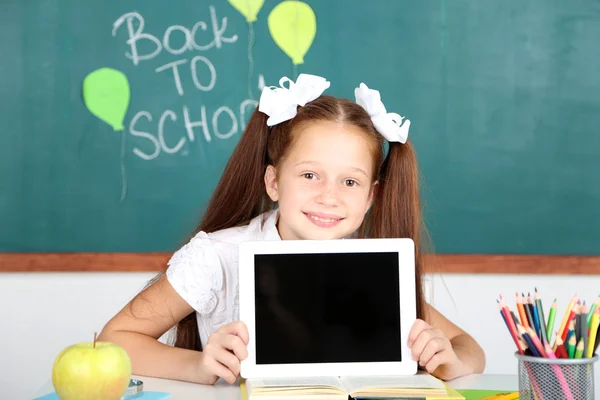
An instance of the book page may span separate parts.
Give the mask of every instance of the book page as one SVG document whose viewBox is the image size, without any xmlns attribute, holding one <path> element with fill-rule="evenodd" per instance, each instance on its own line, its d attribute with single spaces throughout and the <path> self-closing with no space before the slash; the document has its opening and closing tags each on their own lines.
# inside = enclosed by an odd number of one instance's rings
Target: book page
<svg viewBox="0 0 600 400">
<path fill-rule="evenodd" d="M 287 377 L 285 378 L 260 378 L 248 379 L 246 382 L 248 386 L 265 388 L 292 387 L 300 387 L 304 388 L 309 387 L 323 386 L 330 387 L 336 387 L 343 390 L 343 385 L 339 378 L 335 377 L 305 377 L 293 378 Z"/>
<path fill-rule="evenodd" d="M 358 376 L 340 378 L 347 392 L 352 393 L 362 391 L 367 388 L 372 389 L 398 388 L 415 389 L 422 389 L 441 390 L 445 391 L 445 386 L 442 381 L 426 373 L 418 373 L 417 375 L 397 376 L 385 376 L 363 377 Z"/>
<path fill-rule="evenodd" d="M 246 388 L 248 395 L 248 399 L 277 400 L 284 398 L 296 399 L 297 398 L 310 398 L 316 400 L 332 400 L 337 399 L 346 400 L 349 396 L 343 388 L 340 380 L 336 377 L 305 377 L 301 378 L 274 378 L 252 379 L 246 380 Z"/>
</svg>

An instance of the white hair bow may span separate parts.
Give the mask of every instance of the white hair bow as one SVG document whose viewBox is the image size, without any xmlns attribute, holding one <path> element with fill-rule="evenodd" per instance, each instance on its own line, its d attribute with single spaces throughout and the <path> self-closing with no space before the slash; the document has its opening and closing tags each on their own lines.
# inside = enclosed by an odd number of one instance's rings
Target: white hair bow
<svg viewBox="0 0 600 400">
<path fill-rule="evenodd" d="M 397 142 L 404 143 L 406 142 L 410 126 L 410 120 L 406 119 L 402 124 L 403 117 L 395 113 L 387 113 L 386 109 L 381 100 L 379 91 L 370 89 L 362 82 L 359 87 L 355 89 L 355 93 L 356 103 L 363 107 L 369 114 L 376 129 L 381 134 L 390 142 Z"/>
<path fill-rule="evenodd" d="M 303 106 L 319 97 L 331 85 L 326 79 L 318 76 L 307 74 L 300 74 L 297 79 L 296 83 L 286 77 L 282 77 L 279 82 L 280 87 L 264 87 L 261 96 L 259 104 L 259 110 L 269 116 L 267 123 L 269 127 L 291 119 L 297 115 L 297 106 Z M 284 86 L 286 82 L 289 83 L 289 89 Z"/>
</svg>

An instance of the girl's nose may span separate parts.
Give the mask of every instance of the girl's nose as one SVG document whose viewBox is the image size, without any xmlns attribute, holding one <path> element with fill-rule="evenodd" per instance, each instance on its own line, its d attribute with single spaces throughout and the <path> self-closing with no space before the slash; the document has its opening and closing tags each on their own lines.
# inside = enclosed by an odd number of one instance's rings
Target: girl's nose
<svg viewBox="0 0 600 400">
<path fill-rule="evenodd" d="M 334 183 L 330 183 L 323 185 L 322 189 L 316 199 L 318 203 L 328 206 L 337 206 L 339 202 L 338 194 Z"/>
</svg>

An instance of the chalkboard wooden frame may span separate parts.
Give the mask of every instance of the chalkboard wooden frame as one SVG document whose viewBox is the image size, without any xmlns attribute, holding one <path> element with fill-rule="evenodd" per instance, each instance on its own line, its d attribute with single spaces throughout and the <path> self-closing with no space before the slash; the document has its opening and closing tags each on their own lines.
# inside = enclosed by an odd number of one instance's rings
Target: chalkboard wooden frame
<svg viewBox="0 0 600 400">
<path fill-rule="evenodd" d="M 464 274 L 531 274 L 554 275 L 600 275 L 600 256 L 573 256 L 478 254 L 440 254 L 433 256 L 427 256 L 428 272 L 433 273 Z M 170 253 L 0 253 L 0 273 L 55 272 L 158 272 L 165 269 Z"/>
</svg>

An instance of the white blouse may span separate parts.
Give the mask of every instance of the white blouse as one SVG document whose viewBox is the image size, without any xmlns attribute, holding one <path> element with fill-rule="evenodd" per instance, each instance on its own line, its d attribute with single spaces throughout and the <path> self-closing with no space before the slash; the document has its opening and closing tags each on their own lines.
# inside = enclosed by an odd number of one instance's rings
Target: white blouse
<svg viewBox="0 0 600 400">
<path fill-rule="evenodd" d="M 222 326 L 239 319 L 239 301 L 238 270 L 239 262 L 238 245 L 243 242 L 258 240 L 281 240 L 276 227 L 278 212 L 274 210 L 258 216 L 245 226 L 226 229 L 211 233 L 200 232 L 173 255 L 168 264 L 168 268 L 166 272 L 167 279 L 176 291 L 196 312 L 199 334 L 204 348 L 210 336 Z"/>
</svg>

